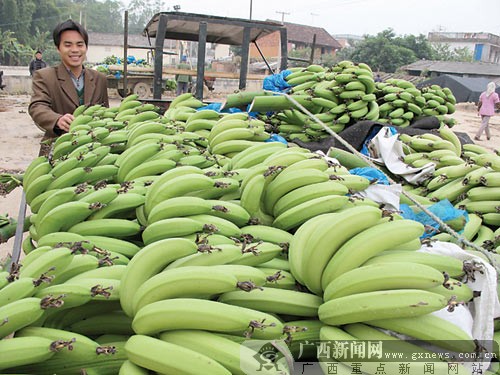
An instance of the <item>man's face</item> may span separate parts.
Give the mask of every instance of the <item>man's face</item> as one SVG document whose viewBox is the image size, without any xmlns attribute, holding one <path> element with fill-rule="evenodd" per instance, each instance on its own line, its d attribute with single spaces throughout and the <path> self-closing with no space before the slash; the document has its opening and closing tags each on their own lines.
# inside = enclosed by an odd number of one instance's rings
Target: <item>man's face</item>
<svg viewBox="0 0 500 375">
<path fill-rule="evenodd" d="M 82 66 L 84 61 L 86 57 L 87 47 L 83 38 L 77 31 L 71 30 L 66 30 L 61 35 L 61 40 L 58 49 L 63 64 L 69 68 Z"/>
<path fill-rule="evenodd" d="M 42 60 L 42 54 L 41 53 L 37 53 L 36 52 L 35 57 L 40 60 L 41 58 Z"/>
</svg>

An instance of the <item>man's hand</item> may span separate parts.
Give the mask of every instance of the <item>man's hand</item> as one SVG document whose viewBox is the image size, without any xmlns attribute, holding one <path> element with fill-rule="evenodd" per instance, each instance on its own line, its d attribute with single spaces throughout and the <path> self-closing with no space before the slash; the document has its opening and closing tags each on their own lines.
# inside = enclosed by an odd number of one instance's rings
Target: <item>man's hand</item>
<svg viewBox="0 0 500 375">
<path fill-rule="evenodd" d="M 67 113 L 60 117 L 57 122 L 56 125 L 58 128 L 66 132 L 69 132 L 70 125 L 74 118 L 73 114 Z"/>
</svg>

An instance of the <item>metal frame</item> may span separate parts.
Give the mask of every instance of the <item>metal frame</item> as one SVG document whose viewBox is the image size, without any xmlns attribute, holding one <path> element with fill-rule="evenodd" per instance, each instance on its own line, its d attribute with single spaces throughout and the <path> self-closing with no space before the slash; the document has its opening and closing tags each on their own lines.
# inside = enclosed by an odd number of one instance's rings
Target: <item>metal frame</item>
<svg viewBox="0 0 500 375">
<path fill-rule="evenodd" d="M 280 51 L 281 55 L 280 70 L 285 70 L 287 66 L 287 31 L 284 25 L 274 22 L 253 21 L 241 19 L 212 16 L 178 12 L 162 12 L 154 15 L 145 28 L 143 34 L 149 37 L 155 37 L 154 81 L 153 94 L 153 99 L 161 99 L 162 85 L 162 55 L 164 39 L 189 40 L 198 42 L 198 54 L 196 88 L 196 98 L 203 100 L 203 84 L 206 46 L 207 42 L 219 43 L 242 46 L 242 62 L 240 68 L 239 89 L 246 88 L 250 45 L 261 37 L 279 30 L 280 35 Z"/>
</svg>

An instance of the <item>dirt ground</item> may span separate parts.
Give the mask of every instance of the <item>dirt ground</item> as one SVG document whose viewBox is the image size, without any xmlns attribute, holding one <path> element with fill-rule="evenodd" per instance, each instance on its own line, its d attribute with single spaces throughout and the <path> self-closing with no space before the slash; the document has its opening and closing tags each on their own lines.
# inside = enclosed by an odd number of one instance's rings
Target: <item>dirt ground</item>
<svg viewBox="0 0 500 375">
<path fill-rule="evenodd" d="M 0 94 L 0 173 L 7 171 L 23 171 L 38 154 L 39 144 L 42 137 L 42 131 L 35 126 L 27 111 L 30 97 L 28 95 L 8 96 Z M 473 103 L 457 105 L 457 110 L 452 116 L 458 121 L 453 130 L 460 132 L 466 132 L 472 139 L 480 123 L 480 119 Z M 18 188 L 5 197 L 0 197 L 0 214 L 17 218 L 19 213 L 22 188 Z M 492 136 L 489 142 L 483 134 L 482 140 L 477 143 L 492 150 L 500 146 L 500 116 L 494 116 L 490 122 Z M 12 251 L 14 241 L 12 237 L 6 244 L 0 244 L 0 259 Z M 110 106 L 115 106 L 119 104 L 119 97 L 111 97 Z"/>
</svg>

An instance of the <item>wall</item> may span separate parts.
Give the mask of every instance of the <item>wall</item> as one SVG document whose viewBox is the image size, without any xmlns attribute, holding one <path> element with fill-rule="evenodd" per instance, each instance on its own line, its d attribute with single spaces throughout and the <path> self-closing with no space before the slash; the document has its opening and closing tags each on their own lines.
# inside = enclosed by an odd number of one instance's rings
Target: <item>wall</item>
<svg viewBox="0 0 500 375">
<path fill-rule="evenodd" d="M 120 46 L 116 47 L 108 46 L 94 45 L 90 45 L 87 54 L 87 60 L 89 63 L 98 64 L 102 63 L 106 57 L 109 57 L 113 55 L 120 58 L 123 58 L 123 48 Z M 153 62 L 150 50 L 146 49 L 128 48 L 128 56 L 134 56 L 138 60 L 143 59 L 151 63 Z M 163 60 L 163 64 L 166 65 L 174 63 L 176 56 L 168 55 L 165 54 Z"/>
<path fill-rule="evenodd" d="M 260 38 L 257 43 L 259 47 L 266 59 L 274 58 L 278 58 L 281 52 L 280 49 L 280 33 L 277 31 Z M 261 60 L 260 54 L 253 43 L 250 46 L 250 50 L 249 52 L 250 58 L 257 58 Z"/>
<path fill-rule="evenodd" d="M 14 67 L 0 66 L 0 70 L 4 71 L 3 82 L 6 86 L 0 93 L 0 94 L 10 94 L 14 95 L 19 94 L 31 94 L 31 77 L 29 74 L 28 67 Z M 215 80 L 214 93 L 222 94 L 223 95 L 232 93 L 238 89 L 239 83 L 239 79 L 225 79 L 219 78 Z M 255 91 L 262 88 L 262 80 L 248 80 L 246 90 L 251 91 Z"/>
<path fill-rule="evenodd" d="M 15 67 L 7 66 L 0 66 L 0 71 L 4 72 L 2 79 L 3 79 L 3 84 L 7 86 L 0 92 L 0 93 L 11 94 L 31 94 L 31 77 L 29 74 L 29 66 L 19 66 Z"/>
</svg>

